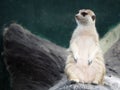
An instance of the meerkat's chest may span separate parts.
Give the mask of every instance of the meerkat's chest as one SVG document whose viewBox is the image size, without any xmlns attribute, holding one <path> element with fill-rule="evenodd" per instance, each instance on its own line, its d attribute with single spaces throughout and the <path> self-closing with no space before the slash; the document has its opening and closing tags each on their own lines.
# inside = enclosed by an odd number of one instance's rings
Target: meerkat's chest
<svg viewBox="0 0 120 90">
<path fill-rule="evenodd" d="M 87 49 L 95 45 L 96 42 L 95 41 L 93 37 L 87 36 L 80 36 L 75 39 L 75 43 L 77 43 L 79 47 L 86 49 L 85 48 Z"/>
</svg>

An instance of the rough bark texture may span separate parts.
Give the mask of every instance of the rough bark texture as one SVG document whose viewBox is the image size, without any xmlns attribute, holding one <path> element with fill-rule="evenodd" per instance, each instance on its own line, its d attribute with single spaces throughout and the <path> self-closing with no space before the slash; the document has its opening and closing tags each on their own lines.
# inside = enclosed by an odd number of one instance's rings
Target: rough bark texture
<svg viewBox="0 0 120 90">
<path fill-rule="evenodd" d="M 110 80 L 111 80 L 108 76 L 106 80 L 104 86 L 97 85 L 83 84 L 78 83 L 74 84 L 71 84 L 71 82 L 69 82 L 64 74 L 64 67 L 67 54 L 66 49 L 56 45 L 49 41 L 38 37 L 26 30 L 21 26 L 17 24 L 12 24 L 7 28 L 5 28 L 3 36 L 4 46 L 4 60 L 7 68 L 10 74 L 11 84 L 11 88 L 14 90 L 49 90 L 47 89 L 54 90 L 118 90 L 114 88 L 116 87 L 111 88 L 111 84 Z M 107 71 L 109 75 L 111 74 L 120 75 L 119 68 L 120 50 L 119 48 L 119 51 L 117 50 L 120 46 L 116 47 L 119 44 L 115 44 L 117 45 L 113 47 L 112 51 L 116 59 L 116 62 L 111 62 L 114 58 L 114 57 L 109 55 L 112 55 L 108 53 L 107 52 L 105 56 L 107 60 Z M 116 65 L 116 66 L 113 65 L 117 64 Z"/>
</svg>

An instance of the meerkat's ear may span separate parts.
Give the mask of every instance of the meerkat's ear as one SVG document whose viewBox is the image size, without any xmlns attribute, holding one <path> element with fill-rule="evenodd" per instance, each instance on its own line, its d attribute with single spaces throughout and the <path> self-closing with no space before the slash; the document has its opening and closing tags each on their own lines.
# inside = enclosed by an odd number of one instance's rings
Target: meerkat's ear
<svg viewBox="0 0 120 90">
<path fill-rule="evenodd" d="M 96 16 L 94 15 L 91 17 L 93 21 L 96 19 Z"/>
</svg>

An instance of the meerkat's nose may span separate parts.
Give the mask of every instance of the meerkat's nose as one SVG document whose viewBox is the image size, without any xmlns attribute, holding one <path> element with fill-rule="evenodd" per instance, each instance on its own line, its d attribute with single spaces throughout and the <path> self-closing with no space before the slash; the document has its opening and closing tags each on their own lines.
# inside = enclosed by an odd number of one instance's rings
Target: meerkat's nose
<svg viewBox="0 0 120 90">
<path fill-rule="evenodd" d="M 79 13 L 74 16 L 77 18 L 78 18 L 80 14 Z"/>
<path fill-rule="evenodd" d="M 85 16 L 89 13 L 86 12 L 81 12 L 82 15 Z"/>
<path fill-rule="evenodd" d="M 77 19 L 78 15 L 78 14 L 76 14 L 75 16 Z"/>
</svg>

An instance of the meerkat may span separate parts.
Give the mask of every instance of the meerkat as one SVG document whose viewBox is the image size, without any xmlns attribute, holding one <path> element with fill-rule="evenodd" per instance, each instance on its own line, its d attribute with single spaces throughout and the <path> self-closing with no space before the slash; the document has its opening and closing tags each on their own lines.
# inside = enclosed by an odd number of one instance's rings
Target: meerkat
<svg viewBox="0 0 120 90">
<path fill-rule="evenodd" d="M 85 83 L 103 84 L 105 72 L 105 65 L 102 51 L 99 44 L 99 36 L 97 32 L 95 24 L 96 21 L 96 17 L 93 11 L 88 9 L 81 9 L 83 10 L 79 10 L 79 13 L 75 15 L 75 19 L 77 24 L 77 26 L 72 35 L 72 37 L 70 41 L 69 49 L 69 53 L 67 58 L 65 68 L 65 72 L 68 78 L 68 80 L 76 82 Z"/>
</svg>

